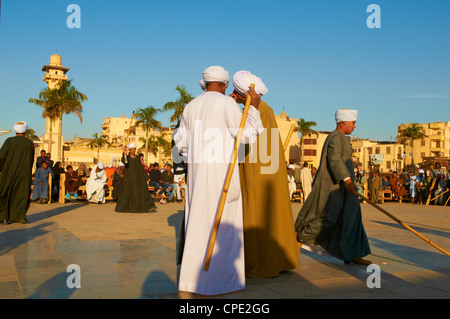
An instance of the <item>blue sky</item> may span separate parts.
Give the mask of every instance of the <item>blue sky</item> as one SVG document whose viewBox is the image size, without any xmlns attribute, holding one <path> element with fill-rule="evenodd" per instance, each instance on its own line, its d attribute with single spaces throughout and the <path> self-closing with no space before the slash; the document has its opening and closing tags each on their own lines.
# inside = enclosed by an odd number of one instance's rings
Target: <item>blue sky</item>
<svg viewBox="0 0 450 319">
<path fill-rule="evenodd" d="M 34 1 L 2 0 L 1 4 L 0 41 L 0 129 L 11 129 L 14 122 L 24 119 L 40 135 L 44 133 L 45 123 L 41 116 L 43 110 L 27 101 L 31 97 L 36 97 L 44 87 L 42 66 L 49 63 L 50 57 L 56 50 L 62 57 L 63 65 L 70 68 L 69 75 L 75 86 L 90 99 L 84 104 L 83 123 L 73 114 L 63 118 L 64 139 L 72 139 L 74 135 L 88 137 L 100 131 L 103 117 L 126 115 L 130 117 L 134 109 L 150 105 L 158 107 L 177 98 L 176 86 L 183 83 L 193 96 L 201 93 L 199 82 L 203 70 L 210 65 L 221 65 L 232 74 L 239 70 L 248 70 L 262 78 L 269 90 L 263 98 L 279 115 L 284 107 L 289 116 L 317 122 L 316 130 L 331 130 L 335 129 L 334 112 L 343 107 L 359 109 L 359 117 L 354 135 L 377 140 L 394 140 L 400 123 L 450 121 L 450 1 L 446 0 L 342 0 L 300 0 L 282 1 L 252 0 L 230 1 L 154 1 L 72 0 Z M 81 7 L 81 29 L 69 29 L 65 23 L 70 14 L 66 9 L 73 2 Z M 366 10 L 371 3 L 379 5 L 381 12 L 381 28 L 369 29 L 366 22 L 370 14 Z M 170 112 L 158 117 L 168 127 Z M 13 133 L 0 137 L 1 143 Z"/>
</svg>

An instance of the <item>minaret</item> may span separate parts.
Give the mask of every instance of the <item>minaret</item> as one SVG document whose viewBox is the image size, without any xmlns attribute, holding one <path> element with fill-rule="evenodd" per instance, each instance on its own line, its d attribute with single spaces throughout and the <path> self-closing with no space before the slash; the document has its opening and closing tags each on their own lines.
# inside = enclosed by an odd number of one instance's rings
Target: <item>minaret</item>
<svg viewBox="0 0 450 319">
<path fill-rule="evenodd" d="M 46 117 L 46 127 L 44 136 L 43 141 L 43 149 L 47 151 L 52 153 L 52 160 L 57 161 L 62 161 L 62 146 L 58 137 L 58 135 L 60 128 L 60 118 L 54 119 L 51 123 L 50 118 Z M 68 75 L 65 74 L 71 69 L 62 66 L 61 61 L 61 57 L 56 53 L 50 57 L 50 63 L 43 66 L 42 71 L 47 72 L 42 79 L 46 82 L 49 89 L 53 89 L 57 87 L 61 83 L 68 80 Z M 51 133 L 51 148 L 49 147 L 50 135 Z"/>
</svg>

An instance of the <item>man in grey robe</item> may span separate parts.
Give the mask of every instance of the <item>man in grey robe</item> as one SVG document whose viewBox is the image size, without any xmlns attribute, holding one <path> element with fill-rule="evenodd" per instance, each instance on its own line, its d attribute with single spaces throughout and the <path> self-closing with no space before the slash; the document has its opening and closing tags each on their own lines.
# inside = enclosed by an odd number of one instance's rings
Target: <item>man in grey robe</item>
<svg viewBox="0 0 450 319">
<path fill-rule="evenodd" d="M 313 185 L 312 191 L 298 214 L 295 224 L 297 235 L 297 240 L 302 244 L 319 245 L 330 254 L 348 263 L 364 264 L 368 266 L 371 262 L 361 258 L 371 253 L 367 237 L 362 222 L 361 209 L 358 196 L 355 194 L 356 188 L 354 181 L 351 144 L 346 135 L 351 134 L 356 126 L 357 110 L 342 109 L 337 111 L 335 116 L 337 125 L 335 130 L 327 137 L 323 147 L 320 164 Z"/>
</svg>

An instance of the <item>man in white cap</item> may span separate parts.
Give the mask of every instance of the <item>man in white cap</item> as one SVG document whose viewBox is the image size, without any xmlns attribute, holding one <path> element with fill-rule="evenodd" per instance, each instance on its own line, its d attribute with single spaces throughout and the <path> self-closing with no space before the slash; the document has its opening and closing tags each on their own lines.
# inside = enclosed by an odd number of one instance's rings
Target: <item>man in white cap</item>
<svg viewBox="0 0 450 319">
<path fill-rule="evenodd" d="M 104 186 L 106 185 L 107 181 L 106 171 L 104 169 L 104 163 L 101 162 L 95 165 L 87 181 L 86 186 L 86 193 L 88 201 L 95 203 L 102 204 L 106 203 L 105 197 L 105 193 Z"/>
<path fill-rule="evenodd" d="M 336 128 L 326 139 L 323 148 L 319 167 L 313 185 L 312 191 L 298 214 L 295 224 L 297 232 L 297 240 L 305 246 L 308 244 L 319 245 L 332 255 L 342 260 L 346 263 L 362 264 L 367 265 L 372 262 L 361 258 L 371 253 L 367 237 L 363 225 L 359 197 L 355 194 L 357 190 L 354 180 L 351 143 L 346 135 L 351 134 L 355 128 L 358 114 L 358 110 L 340 109 L 335 113 Z"/>
<path fill-rule="evenodd" d="M 245 159 L 240 161 L 239 167 L 243 206 L 245 264 L 246 276 L 253 278 L 266 278 L 278 276 L 280 272 L 290 269 L 295 269 L 298 265 L 298 250 L 296 242 L 292 208 L 290 198 L 290 190 L 287 181 L 287 171 L 283 145 L 272 108 L 262 100 L 259 105 L 259 110 L 264 130 L 255 143 L 246 147 Z M 233 77 L 234 92 L 230 95 L 237 103 L 245 104 L 246 98 L 245 91 L 251 83 L 255 84 L 255 92 L 262 96 L 269 91 L 261 79 L 247 71 L 237 71 Z"/>
<path fill-rule="evenodd" d="M 181 162 L 179 154 L 187 165 L 187 187 L 185 201 L 184 248 L 181 264 L 178 290 L 205 295 L 214 295 L 227 293 L 245 288 L 245 279 L 242 219 L 242 201 L 239 180 L 238 165 L 235 165 L 214 247 L 209 269 L 205 271 L 203 267 L 211 233 L 213 229 L 218 206 L 242 116 L 242 112 L 234 100 L 225 94 L 230 78 L 228 72 L 218 65 L 204 69 L 203 76 L 206 91 L 192 100 L 186 107 L 181 119 L 179 128 L 175 130 L 173 137 L 175 143 L 174 162 Z M 246 88 L 252 99 L 241 142 L 253 142 L 263 129 L 258 109 L 260 97 L 253 89 Z"/>
<path fill-rule="evenodd" d="M 34 160 L 34 149 L 33 142 L 24 136 L 29 125 L 24 121 L 16 123 L 13 128 L 17 136 L 6 139 L 0 151 L 0 222 L 7 225 L 10 221 L 27 223 L 26 214 L 30 205 L 31 184 L 32 168 Z"/>
</svg>

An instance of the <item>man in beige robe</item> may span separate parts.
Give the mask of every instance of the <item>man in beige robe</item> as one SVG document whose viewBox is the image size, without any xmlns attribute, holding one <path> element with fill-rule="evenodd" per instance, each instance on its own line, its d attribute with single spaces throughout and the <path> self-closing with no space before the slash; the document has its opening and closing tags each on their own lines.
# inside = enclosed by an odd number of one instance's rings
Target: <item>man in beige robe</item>
<svg viewBox="0 0 450 319">
<path fill-rule="evenodd" d="M 246 276 L 254 278 L 264 278 L 278 276 L 280 272 L 290 269 L 295 269 L 298 265 L 298 251 L 291 204 L 286 179 L 287 173 L 285 156 L 277 125 L 272 108 L 262 101 L 259 105 L 259 111 L 265 131 L 257 137 L 257 141 L 247 148 L 245 162 L 241 157 L 239 166 L 243 208 L 244 245 L 245 261 L 245 270 Z M 260 79 L 246 71 L 239 71 L 233 77 L 234 92 L 230 95 L 239 103 L 245 104 L 245 95 L 244 91 L 251 83 L 255 83 L 255 91 L 261 95 L 265 94 L 267 90 Z"/>
</svg>

